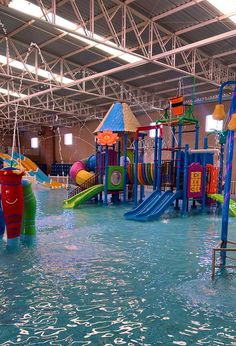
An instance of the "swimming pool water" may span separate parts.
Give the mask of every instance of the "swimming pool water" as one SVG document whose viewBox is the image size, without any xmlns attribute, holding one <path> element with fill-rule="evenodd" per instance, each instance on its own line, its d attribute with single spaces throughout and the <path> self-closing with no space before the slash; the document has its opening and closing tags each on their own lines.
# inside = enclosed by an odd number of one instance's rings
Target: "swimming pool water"
<svg viewBox="0 0 236 346">
<path fill-rule="evenodd" d="M 160 221 L 141 223 L 124 220 L 123 215 L 130 207 L 104 207 L 88 206 L 75 210 L 63 210 L 61 206 L 63 197 L 63 191 L 37 191 L 38 210 L 37 221 L 38 229 L 37 246 L 29 248 L 22 246 L 17 253 L 10 253 L 5 250 L 5 242 L 0 243 L 0 345 L 122 345 L 236 345 L 236 276 L 231 273 L 219 276 L 213 284 L 210 279 L 211 263 L 211 250 L 219 238 L 221 218 L 208 215 L 193 216 L 186 218 L 165 218 Z M 236 240 L 236 220 L 230 218 L 230 239 Z"/>
</svg>

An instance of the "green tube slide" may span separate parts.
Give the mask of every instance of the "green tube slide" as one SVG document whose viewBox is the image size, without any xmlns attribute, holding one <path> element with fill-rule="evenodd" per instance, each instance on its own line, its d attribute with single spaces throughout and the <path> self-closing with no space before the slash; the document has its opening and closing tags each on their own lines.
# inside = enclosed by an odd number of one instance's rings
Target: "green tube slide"
<svg viewBox="0 0 236 346">
<path fill-rule="evenodd" d="M 104 186 L 100 184 L 91 187 L 68 199 L 63 201 L 63 208 L 70 209 L 74 208 L 89 200 L 94 197 L 99 193 L 103 191 L 104 187 Z"/>
<path fill-rule="evenodd" d="M 221 194 L 208 194 L 208 197 L 218 202 L 223 204 L 224 202 L 224 196 Z M 234 217 L 236 217 L 236 202 L 234 200 L 230 199 L 229 211 L 231 216 Z"/>
<path fill-rule="evenodd" d="M 33 240 L 36 234 L 35 218 L 36 216 L 36 201 L 35 196 L 32 189 L 32 184 L 28 181 L 23 179 L 22 183 L 23 187 L 24 199 L 24 210 L 22 223 L 21 234 L 22 239 L 27 241 L 29 240 Z"/>
</svg>

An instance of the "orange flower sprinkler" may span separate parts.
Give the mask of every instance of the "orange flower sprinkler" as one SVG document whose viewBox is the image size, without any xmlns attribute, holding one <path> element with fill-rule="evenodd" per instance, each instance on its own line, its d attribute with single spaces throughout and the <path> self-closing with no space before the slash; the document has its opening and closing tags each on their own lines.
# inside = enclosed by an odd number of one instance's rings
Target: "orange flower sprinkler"
<svg viewBox="0 0 236 346">
<path fill-rule="evenodd" d="M 105 130 L 102 132 L 98 133 L 97 138 L 98 145 L 99 144 L 105 146 L 105 145 L 110 146 L 116 144 L 119 138 L 117 134 L 118 133 L 113 133 L 113 131 L 109 130 Z"/>
<path fill-rule="evenodd" d="M 104 205 L 107 205 L 108 203 L 108 155 L 109 157 L 108 147 L 116 144 L 119 139 L 117 133 L 113 133 L 113 131 L 109 130 L 104 130 L 104 131 L 97 134 L 97 143 L 101 145 L 106 147 L 105 154 L 105 176 L 104 195 Z"/>
</svg>

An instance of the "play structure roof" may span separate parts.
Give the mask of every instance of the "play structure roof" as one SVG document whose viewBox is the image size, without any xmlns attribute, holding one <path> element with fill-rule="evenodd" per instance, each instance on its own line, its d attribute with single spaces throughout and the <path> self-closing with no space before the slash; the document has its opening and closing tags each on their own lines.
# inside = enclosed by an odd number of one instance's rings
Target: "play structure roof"
<svg viewBox="0 0 236 346">
<path fill-rule="evenodd" d="M 118 102 L 113 104 L 110 108 L 102 121 L 99 125 L 94 132 L 97 133 L 97 132 L 101 132 L 105 130 L 111 130 L 114 132 L 136 132 L 136 128 L 140 126 L 140 125 L 138 121 L 128 105 L 125 103 L 120 103 Z"/>
</svg>

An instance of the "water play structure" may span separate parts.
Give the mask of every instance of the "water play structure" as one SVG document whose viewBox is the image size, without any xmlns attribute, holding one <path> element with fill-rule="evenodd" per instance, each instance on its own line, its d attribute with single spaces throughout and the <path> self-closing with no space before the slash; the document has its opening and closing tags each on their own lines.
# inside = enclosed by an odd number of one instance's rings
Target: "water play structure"
<svg viewBox="0 0 236 346">
<path fill-rule="evenodd" d="M 185 106 L 180 102 L 176 102 L 180 99 L 171 98 L 170 102 L 172 109 L 165 111 L 164 116 L 156 121 L 153 125 L 140 126 L 127 104 L 115 103 L 110 109 L 101 123 L 94 132 L 96 136 L 96 153 L 85 160 L 81 160 L 73 164 L 69 175 L 78 184 L 77 188 L 69 192 L 68 197 L 63 204 L 65 208 L 74 208 L 92 199 L 101 202 L 106 206 L 109 202 L 108 198 L 110 194 L 112 202 L 124 201 L 122 202 L 132 201 L 134 208 L 125 214 L 126 220 L 145 221 L 157 219 L 172 205 L 184 215 L 192 209 L 206 210 L 210 204 L 209 194 L 222 193 L 222 184 L 224 152 L 224 142 L 222 141 L 217 148 L 208 146 L 208 137 L 204 138 L 203 148 L 199 148 L 199 121 L 194 117 L 192 106 Z M 193 148 L 189 148 L 188 144 L 182 146 L 184 133 L 194 133 L 195 143 Z M 171 142 L 168 146 L 164 142 L 164 133 L 170 130 Z M 150 145 L 147 149 L 145 140 L 149 138 L 150 131 L 154 131 L 155 135 Z M 222 164 L 219 169 L 214 166 L 216 155 Z M 146 195 L 145 190 L 147 186 L 152 187 L 154 193 Z M 148 151 L 150 162 L 145 162 L 145 155 Z M 117 138 L 113 143 L 112 138 Z M 216 195 L 211 201 L 216 200 Z"/>
<path fill-rule="evenodd" d="M 132 142 L 136 129 L 140 125 L 130 108 L 127 104 L 115 103 L 110 108 L 103 120 L 94 132 L 95 135 L 99 135 L 96 138 L 96 153 L 85 160 L 76 162 L 71 168 L 70 173 L 71 178 L 78 183 L 78 187 L 68 193 L 68 197 L 63 204 L 64 208 L 73 208 L 95 197 L 97 201 L 103 202 L 104 206 L 108 204 L 108 195 L 111 195 L 113 202 L 118 202 L 120 193 L 123 193 L 122 201 L 127 202 L 127 193 L 128 177 L 127 175 L 128 163 L 133 160 L 133 151 L 128 149 L 128 141 Z M 110 132 L 106 133 L 108 129 Z"/>
<path fill-rule="evenodd" d="M 6 228 L 7 238 L 7 246 L 10 248 L 16 248 L 19 244 L 20 238 L 27 242 L 33 241 L 36 233 L 35 223 L 36 205 L 36 201 L 32 190 L 31 183 L 22 179 L 24 172 L 16 168 L 5 168 L 0 171 L 1 200 L 2 208 L 0 208 L 0 235 L 3 236 Z"/>
<path fill-rule="evenodd" d="M 59 189 L 67 187 L 63 184 L 56 182 L 52 179 L 47 176 L 34 162 L 27 157 L 22 154 L 20 154 L 16 152 L 14 152 L 12 157 L 9 155 L 4 153 L 0 153 L 0 158 L 4 163 L 5 167 L 16 167 L 20 169 L 24 169 L 26 175 L 33 177 L 35 177 L 37 182 L 43 186 L 47 188 L 54 189 Z"/>
<path fill-rule="evenodd" d="M 193 105 L 185 105 L 182 96 L 169 99 L 170 106 L 154 124 L 146 126 L 140 126 L 129 107 L 125 104 L 115 103 L 110 109 L 101 123 L 95 131 L 96 139 L 96 153 L 86 160 L 76 162 L 71 169 L 71 177 L 78 185 L 75 189 L 69 192 L 68 197 L 64 202 L 64 208 L 74 208 L 90 200 L 102 203 L 106 206 L 110 202 L 116 203 L 121 201 L 125 202 L 130 201 L 133 205 L 133 209 L 125 213 L 124 217 L 128 220 L 141 221 L 151 221 L 159 218 L 172 207 L 182 215 L 186 215 L 193 210 L 205 211 L 214 206 L 220 210 L 222 205 L 222 229 L 220 245 L 214 249 L 215 253 L 219 250 L 221 259 L 218 267 L 226 266 L 226 251 L 236 251 L 232 247 L 235 243 L 227 240 L 228 216 L 236 217 L 236 202 L 230 198 L 230 187 L 232 168 L 234 130 L 236 130 L 236 89 L 232 98 L 228 128 L 214 133 L 217 143 L 210 148 L 208 144 L 208 136 L 204 137 L 202 148 L 199 142 L 199 123 L 193 113 Z M 222 120 L 225 116 L 222 101 L 222 91 L 225 85 L 236 84 L 236 82 L 229 82 L 222 85 L 220 91 L 219 102 L 213 115 L 215 119 Z M 185 133 L 194 133 L 194 148 L 189 147 L 184 138 Z M 151 129 L 155 133 L 151 147 L 147 149 L 145 140 L 149 137 Z M 226 153 L 226 169 L 224 178 L 224 156 L 226 140 L 227 140 Z M 164 139 L 168 130 L 171 144 L 166 144 Z M 145 156 L 147 152 L 152 155 L 150 162 L 145 162 Z M 154 190 L 150 193 L 144 190 L 149 186 Z M 213 269 L 218 268 L 214 259 Z M 227 248 L 227 244 L 231 244 L 231 248 Z M 113 143 L 112 137 L 117 138 Z M 107 196 L 111 196 L 110 201 Z"/>
</svg>

